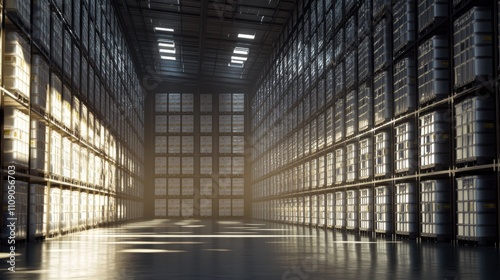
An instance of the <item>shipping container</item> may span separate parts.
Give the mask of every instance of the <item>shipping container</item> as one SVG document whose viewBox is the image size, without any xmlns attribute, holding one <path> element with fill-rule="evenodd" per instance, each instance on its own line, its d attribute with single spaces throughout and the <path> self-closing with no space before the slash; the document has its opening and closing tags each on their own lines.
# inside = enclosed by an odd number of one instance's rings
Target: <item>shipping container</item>
<svg viewBox="0 0 500 280">
<path fill-rule="evenodd" d="M 427 180 L 420 183 L 420 232 L 421 236 L 439 238 L 439 239 L 446 238 L 450 238 L 452 231 L 451 190 L 449 182 L 445 180 Z"/>
<path fill-rule="evenodd" d="M 356 230 L 359 228 L 358 219 L 358 192 L 355 190 L 349 190 L 347 191 L 346 192 L 346 229 L 351 230 Z"/>
<path fill-rule="evenodd" d="M 419 127 L 420 132 L 419 136 L 420 166 L 421 169 L 433 168 L 436 169 L 446 169 L 449 165 L 449 160 L 450 156 L 449 151 L 449 139 L 450 135 L 449 128 L 449 121 L 448 116 L 445 111 L 434 111 L 419 118 L 420 122 Z"/>
<path fill-rule="evenodd" d="M 474 82 L 484 82 L 492 73 L 493 69 L 492 65 L 493 61 L 492 35 L 492 27 L 491 10 L 486 7 L 474 7 L 454 21 L 453 32 L 453 42 L 454 46 L 453 50 L 454 58 L 454 87 L 456 89 Z"/>
<path fill-rule="evenodd" d="M 456 202 L 457 216 L 457 238 L 461 240 L 468 240 L 480 242 L 494 240 L 497 233 L 497 218 L 496 214 L 498 205 L 495 192 L 495 181 L 493 177 L 489 176 L 475 176 L 469 176 L 456 178 L 456 192 L 457 198 Z"/>
<path fill-rule="evenodd" d="M 418 49 L 418 91 L 420 104 L 426 103 L 430 101 L 443 99 L 449 95 L 449 75 L 450 61 L 448 47 L 449 49 L 449 40 L 444 36 L 436 35 L 421 44 Z"/>
<path fill-rule="evenodd" d="M 374 138 L 375 143 L 374 160 L 375 171 L 374 174 L 376 177 L 383 176 L 389 176 L 391 172 L 391 166 L 390 164 L 391 160 L 390 147 L 391 143 L 388 132 L 381 132 L 376 134 Z"/>
<path fill-rule="evenodd" d="M 413 183 L 401 183 L 395 185 L 396 192 L 395 195 L 395 214 L 396 218 L 395 225 L 396 234 L 404 235 L 408 235 L 411 237 L 415 237 L 418 233 L 418 217 L 417 212 L 418 207 L 417 202 L 418 200 L 417 195 L 417 191 Z"/>
<path fill-rule="evenodd" d="M 494 104 L 489 97 L 478 96 L 474 96 L 463 101 L 455 105 L 455 123 L 456 163 L 473 162 L 481 162 L 489 159 L 493 157 L 492 149 L 494 149 L 494 130 L 495 126 L 494 121 Z"/>
<path fill-rule="evenodd" d="M 374 124 L 379 125 L 388 121 L 391 119 L 393 110 L 392 109 L 393 102 L 392 91 L 392 78 L 388 71 L 383 71 L 375 76 L 374 81 L 374 119 Z"/>
<path fill-rule="evenodd" d="M 394 80 L 393 78 L 394 86 L 394 118 L 407 113 L 414 111 L 416 107 L 416 86 L 417 82 L 415 70 L 415 64 L 414 60 L 409 57 L 405 57 L 395 63 L 394 68 Z"/>
</svg>

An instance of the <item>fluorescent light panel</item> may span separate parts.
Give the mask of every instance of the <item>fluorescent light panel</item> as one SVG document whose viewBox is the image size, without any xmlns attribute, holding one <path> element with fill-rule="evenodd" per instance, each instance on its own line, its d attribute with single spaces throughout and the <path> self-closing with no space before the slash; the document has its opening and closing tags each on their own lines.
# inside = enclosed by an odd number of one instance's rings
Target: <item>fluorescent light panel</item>
<svg viewBox="0 0 500 280">
<path fill-rule="evenodd" d="M 248 39 L 252 39 L 252 41 L 255 37 L 255 34 L 251 35 L 253 34 L 238 34 L 238 38 Z"/>
<path fill-rule="evenodd" d="M 158 47 L 164 47 L 171 48 L 175 47 L 175 42 L 171 41 L 170 42 L 162 43 L 157 44 L 160 46 Z"/>
<path fill-rule="evenodd" d="M 158 27 L 153 28 L 157 31 L 173 32 L 174 32 L 174 29 L 170 28 Z"/>
<path fill-rule="evenodd" d="M 241 61 L 247 61 L 247 57 L 236 56 L 232 56 L 231 58 L 232 60 Z"/>
<path fill-rule="evenodd" d="M 231 60 L 231 63 L 244 64 L 244 62 L 240 60 Z"/>
<path fill-rule="evenodd" d="M 234 52 L 235 54 L 248 55 L 249 51 L 249 48 L 239 47 L 235 47 Z"/>
<path fill-rule="evenodd" d="M 162 53 L 166 53 L 175 54 L 176 52 L 175 48 L 173 49 L 159 49 L 159 52 Z"/>
<path fill-rule="evenodd" d="M 176 60 L 176 57 L 172 56 L 163 56 L 162 54 L 161 59 L 170 60 Z"/>
</svg>

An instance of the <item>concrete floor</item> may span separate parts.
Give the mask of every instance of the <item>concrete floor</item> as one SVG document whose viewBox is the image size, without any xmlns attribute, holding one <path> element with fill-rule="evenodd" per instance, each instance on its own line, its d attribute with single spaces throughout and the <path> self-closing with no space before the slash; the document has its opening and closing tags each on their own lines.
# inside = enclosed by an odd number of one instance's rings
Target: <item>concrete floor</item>
<svg viewBox="0 0 500 280">
<path fill-rule="evenodd" d="M 390 241 L 343 233 L 257 221 L 246 223 L 242 221 L 151 220 L 127 224 L 120 227 L 97 229 L 16 247 L 16 273 L 7 272 L 7 247 L 2 247 L 0 253 L 0 279 L 149 279 L 253 279 L 299 280 L 312 279 L 500 279 L 500 250 L 492 247 L 454 246 L 449 243 L 417 243 L 413 241 Z"/>
</svg>

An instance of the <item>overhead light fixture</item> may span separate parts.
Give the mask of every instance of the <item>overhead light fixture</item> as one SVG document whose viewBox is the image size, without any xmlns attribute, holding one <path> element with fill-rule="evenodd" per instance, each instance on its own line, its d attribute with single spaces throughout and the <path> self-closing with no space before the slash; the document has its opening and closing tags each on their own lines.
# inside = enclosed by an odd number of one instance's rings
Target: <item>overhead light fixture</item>
<svg viewBox="0 0 500 280">
<path fill-rule="evenodd" d="M 239 47 L 235 47 L 234 52 L 236 54 L 248 55 L 249 51 L 249 48 Z"/>
<path fill-rule="evenodd" d="M 174 32 L 174 29 L 170 28 L 159 27 L 155 27 L 153 28 L 157 31 L 173 32 Z"/>
<path fill-rule="evenodd" d="M 233 59 L 232 58 L 231 63 L 242 64 L 244 64 L 244 61 L 239 60 L 235 60 Z"/>
<path fill-rule="evenodd" d="M 174 49 L 159 49 L 159 52 L 162 53 L 166 53 L 175 54 L 176 52 L 176 50 Z"/>
<path fill-rule="evenodd" d="M 163 56 L 162 54 L 161 59 L 170 60 L 176 60 L 176 57 L 172 56 Z"/>
<path fill-rule="evenodd" d="M 243 64 L 241 63 L 242 64 L 238 63 L 228 63 L 228 67 L 243 68 Z"/>
<path fill-rule="evenodd" d="M 255 34 L 251 35 L 252 34 L 240 34 L 242 33 L 238 34 L 238 38 L 248 39 L 252 39 L 252 41 L 255 37 Z"/>
<path fill-rule="evenodd" d="M 175 46 L 175 42 L 173 41 L 169 41 L 165 43 L 160 43 L 158 44 L 160 48 L 161 47 L 174 48 Z"/>
<path fill-rule="evenodd" d="M 231 56 L 232 61 L 233 60 L 240 61 L 247 61 L 247 57 L 235 56 Z"/>
</svg>

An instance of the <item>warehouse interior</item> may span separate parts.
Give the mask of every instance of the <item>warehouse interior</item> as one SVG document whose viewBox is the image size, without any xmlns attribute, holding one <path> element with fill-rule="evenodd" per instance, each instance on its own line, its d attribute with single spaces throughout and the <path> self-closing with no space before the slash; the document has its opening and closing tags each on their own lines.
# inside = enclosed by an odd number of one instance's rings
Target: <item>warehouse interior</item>
<svg viewBox="0 0 500 280">
<path fill-rule="evenodd" d="M 30 1 L 0 0 L 1 112 L 2 211 L 0 245 L 0 279 L 356 279 L 482 279 L 500 277 L 500 85 L 500 1 L 480 0 L 42 0 Z"/>
</svg>

